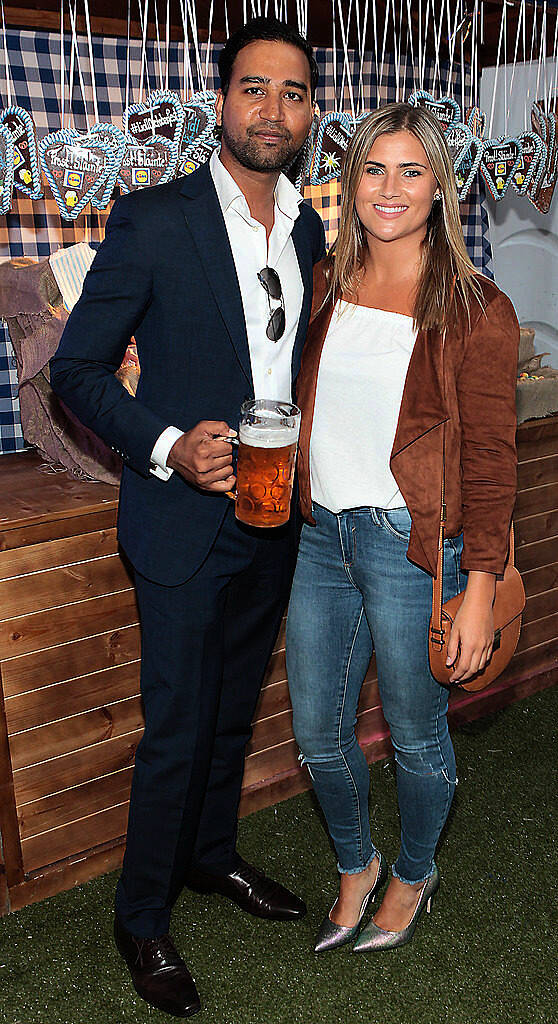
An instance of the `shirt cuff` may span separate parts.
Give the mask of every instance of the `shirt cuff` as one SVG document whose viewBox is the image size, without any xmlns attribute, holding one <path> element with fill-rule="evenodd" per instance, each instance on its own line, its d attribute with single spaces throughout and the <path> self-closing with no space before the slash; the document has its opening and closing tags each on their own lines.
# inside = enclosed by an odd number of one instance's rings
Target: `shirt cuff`
<svg viewBox="0 0 558 1024">
<path fill-rule="evenodd" d="M 175 443 L 185 432 L 173 426 L 168 426 L 161 434 L 157 440 L 153 448 L 150 459 L 150 472 L 159 479 L 168 480 L 173 473 L 173 469 L 167 466 L 167 459 L 171 449 Z"/>
</svg>

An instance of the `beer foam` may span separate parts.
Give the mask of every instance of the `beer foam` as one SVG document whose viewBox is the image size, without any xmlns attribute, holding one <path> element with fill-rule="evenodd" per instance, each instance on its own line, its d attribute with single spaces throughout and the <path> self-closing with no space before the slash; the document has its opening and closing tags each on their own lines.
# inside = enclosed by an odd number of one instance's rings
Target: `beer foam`
<svg viewBox="0 0 558 1024">
<path fill-rule="evenodd" d="M 297 441 L 298 435 L 297 427 L 283 426 L 272 427 L 267 424 L 252 423 L 248 424 L 244 423 L 239 426 L 239 438 L 240 442 L 250 447 L 267 448 L 278 448 L 293 444 Z"/>
</svg>

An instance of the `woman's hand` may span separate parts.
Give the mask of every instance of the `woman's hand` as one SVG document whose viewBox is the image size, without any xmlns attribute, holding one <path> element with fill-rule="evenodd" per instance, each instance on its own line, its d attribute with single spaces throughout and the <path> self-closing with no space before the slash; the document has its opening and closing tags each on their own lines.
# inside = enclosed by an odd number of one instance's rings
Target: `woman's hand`
<svg viewBox="0 0 558 1024">
<path fill-rule="evenodd" d="M 453 625 L 448 645 L 447 665 L 453 665 L 453 672 L 449 679 L 450 683 L 457 683 L 468 679 L 483 669 L 491 657 L 494 634 L 494 626 L 492 606 L 494 598 L 496 578 L 494 574 L 477 571 L 470 571 L 464 598 Z"/>
</svg>

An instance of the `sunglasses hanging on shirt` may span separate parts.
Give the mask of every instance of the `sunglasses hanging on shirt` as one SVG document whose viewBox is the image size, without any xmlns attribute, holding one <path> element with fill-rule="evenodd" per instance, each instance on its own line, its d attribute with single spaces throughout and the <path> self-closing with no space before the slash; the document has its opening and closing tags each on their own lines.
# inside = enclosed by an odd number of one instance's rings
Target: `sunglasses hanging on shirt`
<svg viewBox="0 0 558 1024">
<path fill-rule="evenodd" d="M 270 318 L 266 330 L 266 335 L 268 339 L 274 342 L 278 342 L 283 336 L 285 329 L 285 313 L 284 302 L 281 284 L 278 274 L 273 268 L 266 265 L 257 275 L 260 282 L 267 294 L 270 312 Z M 271 299 L 278 300 L 281 304 L 273 310 L 271 307 Z"/>
</svg>

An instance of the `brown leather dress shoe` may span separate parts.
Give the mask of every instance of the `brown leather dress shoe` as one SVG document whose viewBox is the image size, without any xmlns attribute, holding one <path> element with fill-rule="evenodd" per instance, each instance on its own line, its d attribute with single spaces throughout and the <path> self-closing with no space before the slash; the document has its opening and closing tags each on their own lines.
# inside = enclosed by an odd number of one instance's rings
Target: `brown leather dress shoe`
<svg viewBox="0 0 558 1024">
<path fill-rule="evenodd" d="M 178 953 L 169 935 L 151 939 L 133 936 L 115 917 L 114 934 L 117 948 L 128 966 L 135 989 L 142 999 L 151 1005 L 171 1015 L 184 1018 L 197 1013 L 201 1007 L 198 993 L 194 982 L 184 962 Z"/>
<path fill-rule="evenodd" d="M 233 901 L 243 910 L 257 917 L 284 921 L 301 919 L 307 911 L 304 901 L 288 890 L 279 883 L 269 878 L 261 871 L 240 858 L 239 868 L 227 875 L 217 875 L 196 867 L 191 867 L 186 878 L 186 885 L 194 891 L 204 893 L 218 893 Z"/>
</svg>

